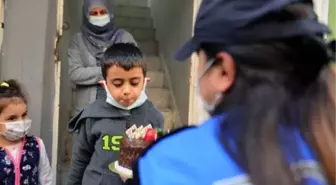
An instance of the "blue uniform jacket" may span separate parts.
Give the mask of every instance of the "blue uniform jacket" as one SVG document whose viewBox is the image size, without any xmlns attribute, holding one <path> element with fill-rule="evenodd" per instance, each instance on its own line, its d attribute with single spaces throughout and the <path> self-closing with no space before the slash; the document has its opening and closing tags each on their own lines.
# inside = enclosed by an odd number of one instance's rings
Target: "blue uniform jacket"
<svg viewBox="0 0 336 185">
<path fill-rule="evenodd" d="M 201 126 L 187 128 L 166 137 L 160 140 L 147 150 L 147 152 L 142 156 L 134 167 L 134 178 L 127 181 L 126 184 L 143 185 L 250 185 L 249 178 L 247 174 L 233 161 L 218 140 L 220 121 L 226 117 L 220 116 L 209 119 Z M 325 177 L 322 172 L 309 147 L 302 138 L 298 130 L 286 128 L 280 128 L 280 134 L 286 143 L 284 151 L 291 166 L 299 176 L 302 185 L 322 185 L 327 184 Z"/>
</svg>

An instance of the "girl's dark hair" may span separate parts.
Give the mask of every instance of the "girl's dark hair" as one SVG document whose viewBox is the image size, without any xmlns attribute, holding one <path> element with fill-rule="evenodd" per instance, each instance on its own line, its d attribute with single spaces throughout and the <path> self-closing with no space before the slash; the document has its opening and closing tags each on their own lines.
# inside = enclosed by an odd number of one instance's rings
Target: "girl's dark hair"
<svg viewBox="0 0 336 185">
<path fill-rule="evenodd" d="M 24 102 L 27 103 L 27 100 L 25 95 L 20 85 L 16 80 L 11 79 L 9 80 L 8 80 L 0 82 L 0 114 L 2 111 L 12 100 L 19 99 Z"/>
<path fill-rule="evenodd" d="M 320 74 L 328 65 L 329 59 L 326 44 L 317 36 L 301 36 L 291 38 L 273 41 L 266 41 L 254 44 L 234 46 L 226 46 L 210 43 L 203 43 L 201 47 L 207 54 L 209 58 L 215 58 L 217 52 L 226 51 L 232 55 L 236 63 L 237 76 L 234 85 L 225 95 L 225 101 L 218 105 L 213 114 L 228 113 L 226 118 L 221 123 L 220 139 L 225 149 L 230 155 L 249 175 L 253 184 L 258 185 L 290 185 L 299 184 L 285 156 L 292 153 L 284 148 L 292 144 L 295 140 L 286 138 L 280 130 L 280 126 L 286 128 L 297 129 L 318 157 L 317 147 L 313 137 L 313 117 L 316 107 L 324 107 L 323 116 L 333 129 L 335 125 L 335 107 L 328 92 L 328 84 L 320 78 Z M 304 6 L 293 5 L 297 7 L 288 6 L 276 16 L 272 13 L 272 17 L 293 19 L 302 16 Z M 283 12 L 287 16 L 282 16 Z"/>
</svg>

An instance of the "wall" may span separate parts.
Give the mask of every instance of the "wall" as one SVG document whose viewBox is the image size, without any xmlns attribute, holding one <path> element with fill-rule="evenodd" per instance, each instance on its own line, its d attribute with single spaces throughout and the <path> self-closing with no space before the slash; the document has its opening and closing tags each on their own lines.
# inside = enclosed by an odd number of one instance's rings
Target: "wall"
<svg viewBox="0 0 336 185">
<path fill-rule="evenodd" d="M 57 0 L 47 0 L 49 1 L 33 0 L 26 1 L 18 0 L 8 0 L 5 12 L 5 27 L 3 43 L 3 49 L 1 55 L 1 64 L 0 69 L 1 79 L 8 79 L 13 78 L 19 80 L 24 86 L 29 96 L 29 102 L 28 107 L 29 115 L 33 120 L 31 133 L 40 137 L 44 140 L 50 160 L 51 160 L 53 106 L 54 94 L 54 58 L 53 51 L 56 32 L 56 18 Z"/>
<path fill-rule="evenodd" d="M 320 21 L 326 24 L 328 24 L 328 14 L 329 4 L 329 0 L 313 0 L 314 4 L 314 9 L 318 15 Z"/>
<path fill-rule="evenodd" d="M 149 4 L 151 0 L 110 0 L 112 3 L 120 5 L 127 5 L 138 6 L 145 7 L 149 6 Z"/>
<path fill-rule="evenodd" d="M 168 70 L 170 85 L 171 83 L 171 89 L 175 97 L 176 103 L 181 120 L 183 124 L 188 124 L 189 100 L 189 92 L 190 70 L 190 62 L 178 63 L 173 59 L 173 55 L 177 48 L 188 39 L 192 36 L 193 12 L 193 0 L 175 0 L 163 1 L 155 0 L 151 2 L 152 16 L 154 20 L 154 26 L 156 30 L 156 37 L 159 43 L 160 56 Z"/>
</svg>

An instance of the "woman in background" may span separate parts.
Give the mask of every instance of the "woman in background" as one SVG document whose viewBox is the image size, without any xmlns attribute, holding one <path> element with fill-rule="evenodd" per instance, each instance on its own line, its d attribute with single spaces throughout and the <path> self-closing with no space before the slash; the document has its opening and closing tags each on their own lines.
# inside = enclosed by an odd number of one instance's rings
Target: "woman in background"
<svg viewBox="0 0 336 185">
<path fill-rule="evenodd" d="M 134 43 L 136 46 L 136 42 L 130 33 L 122 29 L 118 29 L 113 21 L 114 17 L 111 6 L 107 0 L 84 0 L 83 9 L 83 24 L 80 32 L 74 35 L 70 43 L 68 51 L 69 72 L 70 78 L 74 86 L 74 110 L 73 115 L 75 115 L 89 104 L 99 98 L 106 98 L 106 91 L 100 86 L 99 81 L 103 80 L 102 76 L 100 60 L 106 48 L 116 43 Z"/>
</svg>

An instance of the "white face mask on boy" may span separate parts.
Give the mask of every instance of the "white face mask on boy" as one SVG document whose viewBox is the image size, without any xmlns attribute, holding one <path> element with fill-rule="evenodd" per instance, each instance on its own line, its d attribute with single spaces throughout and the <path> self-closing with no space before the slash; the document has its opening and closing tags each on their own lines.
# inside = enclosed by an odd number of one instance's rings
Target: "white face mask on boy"
<svg viewBox="0 0 336 185">
<path fill-rule="evenodd" d="M 32 120 L 28 119 L 23 120 L 10 122 L 0 123 L 0 124 L 4 125 L 6 129 L 5 131 L 0 133 L 2 135 L 8 140 L 12 141 L 16 141 L 23 138 L 25 136 L 29 133 L 31 126 Z"/>
<path fill-rule="evenodd" d="M 144 86 L 143 90 L 142 90 L 140 95 L 136 101 L 131 105 L 127 107 L 125 107 L 121 105 L 115 100 L 111 94 L 108 89 L 105 81 L 102 83 L 104 83 L 104 87 L 106 91 L 107 95 L 106 102 L 118 108 L 125 110 L 129 110 L 133 109 L 142 105 L 146 102 L 147 98 L 147 95 L 145 94 L 146 80 L 145 78 Z"/>
<path fill-rule="evenodd" d="M 89 22 L 94 25 L 97 26 L 102 27 L 106 25 L 110 22 L 110 18 L 108 14 L 101 16 L 89 16 Z"/>
</svg>

